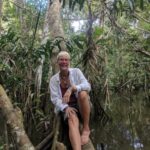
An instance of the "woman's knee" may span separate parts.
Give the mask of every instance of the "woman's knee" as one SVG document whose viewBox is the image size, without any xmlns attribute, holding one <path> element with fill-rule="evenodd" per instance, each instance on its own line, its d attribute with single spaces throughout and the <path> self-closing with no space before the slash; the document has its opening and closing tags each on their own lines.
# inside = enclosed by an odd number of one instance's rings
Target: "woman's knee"
<svg viewBox="0 0 150 150">
<path fill-rule="evenodd" d="M 72 126 L 78 126 L 79 124 L 79 120 L 76 114 L 71 114 L 68 119 L 68 124 Z"/>
<path fill-rule="evenodd" d="M 79 92 L 78 96 L 79 100 L 86 99 L 90 96 L 88 95 L 87 91 L 82 91 L 80 92 Z"/>
</svg>

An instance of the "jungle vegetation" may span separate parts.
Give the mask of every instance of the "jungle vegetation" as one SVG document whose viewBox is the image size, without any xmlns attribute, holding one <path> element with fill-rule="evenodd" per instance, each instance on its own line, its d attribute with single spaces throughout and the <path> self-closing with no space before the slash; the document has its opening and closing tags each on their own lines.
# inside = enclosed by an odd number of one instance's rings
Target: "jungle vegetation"
<svg viewBox="0 0 150 150">
<path fill-rule="evenodd" d="M 111 118 L 111 111 L 113 105 L 112 96 L 113 93 L 121 93 L 125 92 L 132 93 L 143 91 L 145 98 L 145 105 L 150 105 L 150 0 L 67 0 L 0 0 L 0 83 L 4 88 L 7 94 L 10 98 L 14 106 L 18 107 L 22 110 L 25 128 L 27 133 L 34 145 L 41 141 L 52 130 L 54 117 L 53 106 L 50 101 L 49 82 L 51 76 L 57 71 L 55 59 L 58 52 L 62 50 L 66 50 L 70 52 L 73 67 L 79 67 L 85 74 L 92 86 L 91 98 L 94 108 L 94 114 L 98 115 L 99 111 L 99 107 L 103 107 L 106 112 Z M 4 139 L 0 137 L 0 149 L 3 148 Z M 56 1 L 56 7 L 52 6 Z"/>
</svg>

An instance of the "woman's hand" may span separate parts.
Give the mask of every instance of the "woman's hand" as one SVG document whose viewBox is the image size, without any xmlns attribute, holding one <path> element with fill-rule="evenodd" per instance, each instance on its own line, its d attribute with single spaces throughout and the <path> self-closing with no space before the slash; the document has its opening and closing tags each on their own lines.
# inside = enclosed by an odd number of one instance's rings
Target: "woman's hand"
<svg viewBox="0 0 150 150">
<path fill-rule="evenodd" d="M 72 90 L 70 89 L 68 89 L 64 95 L 63 98 L 63 103 L 68 103 L 70 99 L 71 93 L 72 95 Z"/>
<path fill-rule="evenodd" d="M 76 92 L 77 90 L 76 86 L 75 85 L 71 85 L 73 86 L 70 86 L 66 92 L 63 97 L 63 103 L 68 103 L 70 99 L 70 97 L 72 93 L 72 92 Z"/>
<path fill-rule="evenodd" d="M 77 90 L 76 85 L 72 85 L 71 88 L 72 92 L 76 92 Z"/>
<path fill-rule="evenodd" d="M 69 118 L 70 115 L 75 114 L 76 114 L 77 111 L 78 110 L 72 107 L 67 107 L 66 109 L 65 107 L 65 112 L 68 118 Z"/>
</svg>

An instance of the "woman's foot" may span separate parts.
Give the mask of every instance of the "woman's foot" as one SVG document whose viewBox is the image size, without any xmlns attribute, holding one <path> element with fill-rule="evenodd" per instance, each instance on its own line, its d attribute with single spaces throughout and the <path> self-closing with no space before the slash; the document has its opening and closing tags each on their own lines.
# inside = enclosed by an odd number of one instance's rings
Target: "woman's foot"
<svg viewBox="0 0 150 150">
<path fill-rule="evenodd" d="M 81 137 L 81 145 L 84 145 L 88 143 L 89 141 L 89 139 L 90 131 L 83 131 Z"/>
</svg>

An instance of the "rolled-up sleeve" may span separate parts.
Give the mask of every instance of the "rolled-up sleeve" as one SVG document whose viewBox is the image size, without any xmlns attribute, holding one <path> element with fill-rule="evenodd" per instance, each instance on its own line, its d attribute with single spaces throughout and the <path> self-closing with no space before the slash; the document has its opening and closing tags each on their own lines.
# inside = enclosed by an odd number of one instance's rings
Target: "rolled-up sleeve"
<svg viewBox="0 0 150 150">
<path fill-rule="evenodd" d="M 55 78 L 53 76 L 50 81 L 50 94 L 52 103 L 55 105 L 56 112 L 61 111 L 63 111 L 67 106 L 68 108 L 68 104 L 64 103 L 62 103 L 62 99 L 59 94 L 59 89 L 58 84 Z"/>
<path fill-rule="evenodd" d="M 80 69 L 76 68 L 77 70 L 76 69 L 77 73 L 77 79 L 79 84 L 77 86 L 76 84 L 77 90 L 77 92 L 79 92 L 83 90 L 88 91 L 88 93 L 91 89 L 90 83 L 89 83 L 83 74 Z"/>
</svg>

